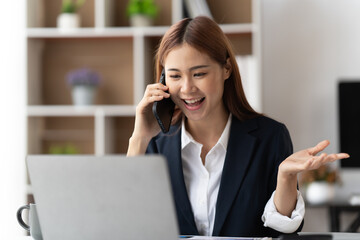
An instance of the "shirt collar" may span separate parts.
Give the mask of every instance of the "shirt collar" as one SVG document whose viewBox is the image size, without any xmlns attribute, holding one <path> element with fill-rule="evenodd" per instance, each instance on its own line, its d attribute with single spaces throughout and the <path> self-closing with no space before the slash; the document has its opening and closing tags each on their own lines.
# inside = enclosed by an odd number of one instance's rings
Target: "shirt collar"
<svg viewBox="0 0 360 240">
<path fill-rule="evenodd" d="M 187 130 L 186 131 L 185 124 L 185 115 L 182 119 L 182 124 L 181 128 L 182 126 L 181 137 L 181 148 L 182 150 L 188 145 L 191 143 L 196 143 L 196 142 Z"/>
<path fill-rule="evenodd" d="M 227 150 L 228 141 L 230 132 L 230 128 L 232 119 L 232 115 L 230 112 L 227 123 L 216 145 L 219 144 L 221 144 L 225 151 L 226 150 Z M 182 120 L 181 142 L 181 147 L 182 151 L 189 143 L 200 144 L 194 140 L 190 133 L 186 130 L 185 125 L 185 117 L 183 117 Z"/>
</svg>

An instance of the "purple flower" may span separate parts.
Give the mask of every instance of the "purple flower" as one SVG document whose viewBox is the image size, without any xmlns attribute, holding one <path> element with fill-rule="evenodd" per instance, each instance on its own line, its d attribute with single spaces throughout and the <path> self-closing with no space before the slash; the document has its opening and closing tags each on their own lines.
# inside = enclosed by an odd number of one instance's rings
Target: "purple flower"
<svg viewBox="0 0 360 240">
<path fill-rule="evenodd" d="M 72 71 L 67 74 L 67 82 L 70 86 L 81 85 L 98 86 L 101 80 L 101 79 L 100 75 L 96 72 L 91 70 L 92 69 L 85 68 L 81 68 L 83 69 L 79 69 Z"/>
</svg>

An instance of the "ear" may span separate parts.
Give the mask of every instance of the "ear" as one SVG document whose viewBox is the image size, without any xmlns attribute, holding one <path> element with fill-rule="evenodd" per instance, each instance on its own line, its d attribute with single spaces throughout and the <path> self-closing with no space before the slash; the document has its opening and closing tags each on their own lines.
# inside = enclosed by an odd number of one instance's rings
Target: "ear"
<svg viewBox="0 0 360 240">
<path fill-rule="evenodd" d="M 224 80 L 226 80 L 231 76 L 232 70 L 230 59 L 231 58 L 227 58 L 226 62 L 224 66 Z"/>
</svg>

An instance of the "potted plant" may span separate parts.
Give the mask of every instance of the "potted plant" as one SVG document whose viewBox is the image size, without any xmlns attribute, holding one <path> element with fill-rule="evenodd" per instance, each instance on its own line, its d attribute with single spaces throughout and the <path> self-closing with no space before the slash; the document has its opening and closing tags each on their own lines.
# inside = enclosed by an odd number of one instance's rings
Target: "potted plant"
<svg viewBox="0 0 360 240">
<path fill-rule="evenodd" d="M 72 88 L 72 96 L 74 105 L 92 105 L 94 102 L 95 94 L 97 87 L 100 83 L 101 79 L 99 74 L 91 69 L 86 68 L 82 68 L 69 72 L 67 75 L 67 81 L 68 85 Z"/>
<path fill-rule="evenodd" d="M 51 145 L 49 149 L 49 154 L 53 154 L 57 155 L 62 154 L 69 154 L 73 155 L 75 154 L 79 154 L 80 152 L 76 146 L 74 144 L 70 143 L 67 143 L 63 145 L 61 144 Z"/>
<path fill-rule="evenodd" d="M 130 0 L 127 6 L 127 14 L 130 18 L 130 25 L 133 26 L 150 26 L 153 24 L 153 20 L 156 16 L 158 12 L 158 8 L 155 4 L 153 0 Z"/>
<path fill-rule="evenodd" d="M 321 204 L 330 201 L 334 198 L 335 194 L 335 189 L 334 185 L 337 183 L 340 183 L 340 178 L 338 172 L 334 169 L 329 166 L 331 165 L 324 165 L 315 170 L 307 171 L 301 174 L 300 180 L 300 184 L 306 187 L 306 199 L 309 203 L 314 204 Z"/>
<path fill-rule="evenodd" d="M 78 13 L 77 13 L 80 7 L 84 4 L 85 0 L 64 0 L 62 1 L 61 14 L 58 16 L 57 21 L 57 27 L 61 29 L 74 29 L 80 27 L 80 18 Z"/>
</svg>

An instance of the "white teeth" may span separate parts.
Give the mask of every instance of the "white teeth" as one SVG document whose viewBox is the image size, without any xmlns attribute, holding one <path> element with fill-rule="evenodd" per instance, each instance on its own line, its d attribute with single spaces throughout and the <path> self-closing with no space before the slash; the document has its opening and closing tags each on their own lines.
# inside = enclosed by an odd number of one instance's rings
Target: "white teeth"
<svg viewBox="0 0 360 240">
<path fill-rule="evenodd" d="M 203 98 L 198 98 L 198 99 L 184 100 L 186 103 L 191 104 L 195 103 L 201 100 Z"/>
</svg>

